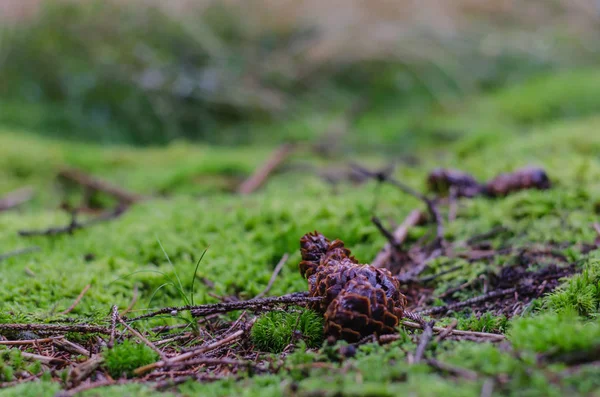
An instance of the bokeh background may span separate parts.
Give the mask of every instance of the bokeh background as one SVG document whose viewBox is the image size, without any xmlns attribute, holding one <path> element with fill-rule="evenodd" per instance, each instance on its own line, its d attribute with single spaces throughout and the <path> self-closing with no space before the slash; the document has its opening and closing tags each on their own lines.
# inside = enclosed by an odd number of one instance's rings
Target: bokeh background
<svg viewBox="0 0 600 397">
<path fill-rule="evenodd" d="M 469 97 L 561 69 L 595 66 L 599 58 L 600 4 L 597 0 L 269 0 L 74 1 L 0 0 L 0 124 L 63 138 L 112 144 L 161 145 L 180 139 L 223 144 L 336 139 L 335 128 L 345 133 L 343 140 L 353 147 L 394 149 L 426 135 L 435 140 L 451 139 L 450 131 L 425 131 L 418 119 L 436 112 L 451 112 Z M 569 113 L 568 99 L 551 112 Z M 365 117 L 379 117 L 383 123 L 364 122 Z"/>
</svg>

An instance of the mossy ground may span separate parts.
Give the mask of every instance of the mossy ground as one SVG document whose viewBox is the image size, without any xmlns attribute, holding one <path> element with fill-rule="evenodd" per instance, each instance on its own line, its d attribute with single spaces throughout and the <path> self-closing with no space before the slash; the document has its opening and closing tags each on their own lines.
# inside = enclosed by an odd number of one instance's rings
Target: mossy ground
<svg viewBox="0 0 600 397">
<path fill-rule="evenodd" d="M 197 273 L 194 298 L 196 303 L 216 302 L 213 295 L 251 298 L 264 289 L 277 262 L 286 251 L 291 255 L 269 294 L 277 295 L 307 289 L 297 269 L 299 237 L 315 228 L 330 238 L 341 238 L 360 261 L 369 263 L 386 241 L 370 221 L 373 211 L 388 224 L 397 223 L 421 203 L 389 187 L 376 188 L 375 183 L 329 185 L 314 172 L 289 170 L 274 175 L 260 192 L 243 198 L 231 193 L 232 188 L 262 162 L 273 148 L 264 146 L 229 148 L 175 143 L 165 148 L 100 147 L 46 140 L 23 131 L 3 130 L 0 136 L 0 193 L 31 184 L 37 191 L 34 199 L 19 209 L 0 214 L 0 253 L 31 246 L 40 246 L 40 251 L 0 261 L 1 322 L 48 322 L 67 317 L 61 314 L 88 283 L 92 286 L 68 317 L 87 322 L 106 322 L 112 305 L 124 309 L 129 305 L 137 288 L 139 295 L 134 314 L 148 308 L 183 304 L 180 294 L 168 285 L 153 295 L 169 276 L 179 275 L 185 291 L 190 294 L 195 264 L 204 250 L 208 248 Z M 301 149 L 289 161 L 322 168 L 337 167 L 351 160 L 381 167 L 393 159 L 399 163 L 394 176 L 423 191 L 427 172 L 438 166 L 466 169 L 482 180 L 532 163 L 546 168 L 554 186 L 550 191 L 523 191 L 499 200 L 480 198 L 460 201 L 456 220 L 446 226 L 446 239 L 458 242 L 501 225 L 511 232 L 491 240 L 496 246 L 568 243 L 559 250 L 586 272 L 552 295 L 534 302 L 526 314 L 509 320 L 490 318 L 467 320 L 468 312 L 459 314 L 462 328 L 506 332 L 510 342 L 501 346 L 463 341 L 434 342 L 429 349 L 439 360 L 479 373 L 477 381 L 437 373 L 425 365 L 408 365 L 406 356 L 415 349 L 415 339 L 402 330 L 404 338 L 386 346 L 368 344 L 359 348 L 356 357 L 335 361 L 329 351 L 306 352 L 301 348 L 286 358 L 279 373 L 211 383 L 188 382 L 173 389 L 183 395 L 402 395 L 479 395 L 486 378 L 495 379 L 494 393 L 501 395 L 598 395 L 598 365 L 589 365 L 573 370 L 562 364 L 540 364 L 536 359 L 540 354 L 557 355 L 600 346 L 598 306 L 600 299 L 599 272 L 595 253 L 583 254 L 576 244 L 592 243 L 597 236 L 592 226 L 600 211 L 600 98 L 596 94 L 600 76 L 595 70 L 545 76 L 536 81 L 469 100 L 451 110 L 432 111 L 427 117 L 377 110 L 364 114 L 346 139 L 363 147 L 326 160 Z M 64 198 L 76 202 L 77 193 L 56 183 L 56 173 L 64 166 L 77 167 L 130 190 L 158 197 L 135 205 L 120 218 L 67 235 L 24 238 L 16 234 L 19 230 L 45 228 L 70 221 L 57 207 Z M 460 270 L 437 279 L 435 289 L 440 292 L 478 276 L 482 270 L 497 271 L 510 257 L 499 256 L 494 263 L 464 263 Z M 0 395 L 53 395 L 58 387 L 45 379 L 0 391 Z M 91 391 L 84 395 L 139 395 L 156 393 L 148 386 L 125 385 Z M 439 259 L 423 275 L 435 274 L 443 267 L 461 264 L 460 259 Z M 411 229 L 407 245 L 416 242 L 430 227 L 426 225 Z M 368 148 L 386 144 L 385 156 Z M 8 357 L 0 367 L 9 368 L 14 357 Z M 404 137 L 411 136 L 410 145 L 403 147 Z M 290 131 L 309 127 L 290 125 Z M 322 361 L 328 364 L 319 366 L 305 365 Z M 166 259 L 160 244 L 169 255 L 172 265 Z M 394 135 L 401 128 L 413 131 Z M 448 140 L 435 139 L 446 132 Z"/>
</svg>

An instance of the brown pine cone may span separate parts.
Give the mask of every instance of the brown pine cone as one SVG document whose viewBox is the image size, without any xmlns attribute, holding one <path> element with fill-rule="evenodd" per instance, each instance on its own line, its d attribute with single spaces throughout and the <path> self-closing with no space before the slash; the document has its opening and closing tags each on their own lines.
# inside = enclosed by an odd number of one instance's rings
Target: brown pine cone
<svg viewBox="0 0 600 397">
<path fill-rule="evenodd" d="M 530 167 L 526 167 L 510 173 L 501 174 L 496 177 L 487 183 L 485 187 L 485 193 L 490 196 L 495 197 L 505 196 L 516 191 L 528 189 L 538 189 L 543 190 L 551 188 L 551 182 L 548 176 L 544 170 L 540 168 Z"/>
<path fill-rule="evenodd" d="M 312 308 L 325 314 L 325 330 L 328 335 L 354 342 L 365 336 L 375 334 L 380 335 L 394 332 L 403 314 L 403 309 L 406 305 L 406 298 L 399 290 L 399 283 L 388 270 L 359 264 L 340 240 L 332 242 L 317 232 L 306 234 L 301 240 L 301 249 L 303 261 L 299 264 L 301 274 L 308 280 L 310 297 L 324 297 L 322 301 L 313 304 Z"/>
</svg>

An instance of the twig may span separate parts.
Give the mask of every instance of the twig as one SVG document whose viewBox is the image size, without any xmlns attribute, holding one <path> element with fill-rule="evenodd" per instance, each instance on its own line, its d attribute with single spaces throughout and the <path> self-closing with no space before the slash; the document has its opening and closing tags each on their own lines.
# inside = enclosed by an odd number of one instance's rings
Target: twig
<svg viewBox="0 0 600 397">
<path fill-rule="evenodd" d="M 59 338 L 53 339 L 53 345 L 60 349 L 71 353 L 89 357 L 90 355 L 89 351 L 84 348 L 78 344 L 75 343 L 61 337 Z"/>
<path fill-rule="evenodd" d="M 448 364 L 439 361 L 435 359 L 431 358 L 426 360 L 426 363 L 430 366 L 442 372 L 448 373 L 452 375 L 458 376 L 468 380 L 475 380 L 478 378 L 478 374 L 476 372 L 466 369 L 452 366 Z"/>
<path fill-rule="evenodd" d="M 235 360 L 233 359 L 220 358 L 202 357 L 170 365 L 170 367 L 185 366 L 193 366 L 206 364 L 207 365 L 223 365 L 246 366 L 250 366 L 254 364 L 250 361 Z"/>
<path fill-rule="evenodd" d="M 62 325 L 40 324 L 0 324 L 0 330 L 21 331 L 33 331 L 56 332 L 66 333 L 66 332 L 89 333 L 97 333 L 109 335 L 111 331 L 105 327 L 86 325 L 82 324 L 76 325 Z"/>
<path fill-rule="evenodd" d="M 130 205 L 143 199 L 143 196 L 127 191 L 106 181 L 102 180 L 76 169 L 67 169 L 59 172 L 59 177 L 60 177 L 70 180 L 90 189 L 106 193 L 114 197 L 123 204 Z"/>
<path fill-rule="evenodd" d="M 39 343 L 44 343 L 53 342 L 55 339 L 62 338 L 62 336 L 60 337 L 40 338 L 40 339 L 18 340 L 16 340 L 0 341 L 0 345 L 35 345 Z"/>
<path fill-rule="evenodd" d="M 0 256 L 0 261 L 2 261 L 11 257 L 17 256 L 19 255 L 26 254 L 39 251 L 41 247 L 33 246 L 35 247 L 30 247 L 16 250 L 2 254 Z"/>
<path fill-rule="evenodd" d="M 117 320 L 130 332 L 135 336 L 138 338 L 145 344 L 153 350 L 160 356 L 162 360 L 164 360 L 168 359 L 166 355 L 151 342 L 141 334 L 137 331 L 131 327 L 125 322 L 122 319 L 117 312 Z"/>
<path fill-rule="evenodd" d="M 393 233 L 393 241 L 400 245 L 405 240 L 408 235 L 408 230 L 420 223 L 423 218 L 423 213 L 419 210 L 413 210 L 406 218 L 403 222 Z M 393 247 L 388 238 L 388 242 L 384 247 L 377 255 L 370 265 L 381 268 L 386 266 L 389 262 L 393 252 Z"/>
<path fill-rule="evenodd" d="M 86 379 L 104 362 L 104 358 L 100 355 L 92 355 L 91 358 L 72 368 L 69 374 L 69 386 L 74 387 L 78 385 Z"/>
<path fill-rule="evenodd" d="M 440 332 L 436 339 L 436 343 L 438 343 L 448 336 L 455 329 L 458 324 L 458 322 L 456 319 L 452 319 L 454 320 L 446 327 L 444 331 Z"/>
<path fill-rule="evenodd" d="M 444 313 L 449 311 L 453 311 L 489 300 L 513 294 L 520 289 L 516 287 L 500 290 L 495 290 L 488 293 L 459 302 L 447 305 L 435 307 L 425 310 L 418 312 L 418 314 L 437 314 Z"/>
<path fill-rule="evenodd" d="M 83 289 L 69 308 L 59 314 L 65 315 L 71 312 L 79 303 L 85 294 L 89 289 L 92 285 L 88 284 Z"/>
<path fill-rule="evenodd" d="M 244 334 L 245 330 L 240 330 L 222 339 L 209 345 L 201 347 L 167 360 L 163 360 L 144 366 L 137 368 L 134 372 L 135 374 L 140 375 L 149 371 L 181 362 L 192 358 L 192 357 L 200 355 L 237 341 Z"/>
<path fill-rule="evenodd" d="M 288 156 L 292 153 L 294 146 L 290 144 L 284 144 L 275 150 L 274 152 L 261 167 L 260 167 L 247 179 L 239 186 L 238 191 L 239 194 L 249 194 L 257 190 L 261 186 L 262 186 L 273 171 L 282 163 L 286 160 Z"/>
<path fill-rule="evenodd" d="M 0 212 L 12 209 L 19 206 L 24 203 L 32 199 L 34 194 L 34 191 L 32 187 L 25 187 L 6 194 L 0 198 Z"/>
<path fill-rule="evenodd" d="M 458 270 L 462 269 L 463 265 L 457 265 L 448 269 L 432 275 L 425 277 L 420 278 L 418 281 L 421 283 L 425 283 L 430 282 L 441 276 L 445 275 Z"/>
<path fill-rule="evenodd" d="M 272 287 L 274 283 L 276 278 L 289 258 L 289 254 L 285 253 L 280 260 L 276 266 L 266 287 L 263 291 L 256 295 L 254 299 L 262 298 L 264 296 L 269 292 Z"/>
<path fill-rule="evenodd" d="M 170 307 L 165 308 L 133 318 L 124 320 L 130 322 L 152 317 L 163 314 L 170 314 L 174 315 L 180 311 L 190 311 L 193 317 L 200 317 L 214 314 L 246 309 L 255 309 L 276 306 L 282 304 L 299 304 L 320 301 L 322 297 L 309 297 L 305 291 L 300 293 L 294 293 L 282 296 L 257 299 L 253 299 L 245 301 L 225 302 L 220 303 L 194 306 Z"/>
<path fill-rule="evenodd" d="M 504 340 L 506 337 L 502 334 L 497 334 L 481 332 L 471 331 L 455 330 L 455 329 L 451 331 L 450 335 L 463 336 L 468 336 L 478 338 L 485 338 L 495 340 Z M 403 320 L 401 321 L 401 325 L 411 328 L 418 329 L 422 329 L 425 327 L 420 324 L 415 322 Z M 433 327 L 433 332 L 438 333 L 442 332 L 447 329 L 443 327 Z"/>
<path fill-rule="evenodd" d="M 66 365 L 67 361 L 53 357 L 51 357 L 35 354 L 25 352 L 21 352 L 21 356 L 25 358 L 36 360 L 48 365 Z"/>
<path fill-rule="evenodd" d="M 111 319 L 110 338 L 108 343 L 108 347 L 111 348 L 114 346 L 115 337 L 116 331 L 116 326 L 118 319 L 118 309 L 116 305 L 113 305 L 111 311 Z"/>
<path fill-rule="evenodd" d="M 416 349 L 413 363 L 418 364 L 422 359 L 426 349 L 433 335 L 433 331 L 434 321 L 429 321 L 431 322 L 426 323 L 420 338 L 419 343 Z"/>
<path fill-rule="evenodd" d="M 495 381 L 491 378 L 489 378 L 484 381 L 480 393 L 480 397 L 492 397 L 494 389 Z"/>
<path fill-rule="evenodd" d="M 113 210 L 98 216 L 85 222 L 79 222 L 74 216 L 69 224 L 65 226 L 53 227 L 43 230 L 22 230 L 18 231 L 18 234 L 23 237 L 38 236 L 53 236 L 61 234 L 71 234 L 77 230 L 92 226 L 99 223 L 104 222 L 118 218 L 126 211 L 128 207 L 120 205 Z"/>
<path fill-rule="evenodd" d="M 358 171 L 379 181 L 388 183 L 398 188 L 404 192 L 420 200 L 425 203 L 429 213 L 436 224 L 436 237 L 433 244 L 434 248 L 443 248 L 444 235 L 443 220 L 435 202 L 436 201 L 430 199 L 426 196 L 407 185 L 395 179 L 391 176 L 379 172 L 372 172 L 365 168 L 355 164 L 351 166 Z"/>
</svg>

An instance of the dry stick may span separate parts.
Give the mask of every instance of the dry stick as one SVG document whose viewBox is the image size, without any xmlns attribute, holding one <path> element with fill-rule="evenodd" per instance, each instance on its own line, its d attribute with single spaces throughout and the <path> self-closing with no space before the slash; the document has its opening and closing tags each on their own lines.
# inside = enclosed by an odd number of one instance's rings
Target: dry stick
<svg viewBox="0 0 600 397">
<path fill-rule="evenodd" d="M 455 329 L 458 324 L 458 321 L 454 318 L 450 325 L 447 326 L 444 331 L 440 332 L 436 339 L 436 343 L 438 343 L 448 336 Z"/>
<path fill-rule="evenodd" d="M 300 292 L 281 296 L 247 300 L 247 301 L 224 302 L 212 304 L 193 306 L 191 305 L 179 307 L 168 307 L 133 318 L 124 320 L 130 322 L 153 317 L 163 314 L 170 314 L 174 315 L 180 311 L 190 311 L 194 317 L 201 317 L 213 314 L 223 313 L 233 311 L 246 309 L 259 308 L 270 306 L 275 306 L 281 304 L 297 304 L 321 301 L 322 297 L 308 297 L 307 292 Z"/>
<path fill-rule="evenodd" d="M 272 172 L 282 163 L 286 160 L 288 156 L 292 153 L 294 146 L 290 144 L 285 144 L 277 148 L 274 152 L 261 167 L 256 170 L 252 175 L 239 186 L 238 191 L 239 194 L 249 194 L 257 190 L 262 185 L 263 185 Z"/>
<path fill-rule="evenodd" d="M 71 353 L 90 357 L 90 352 L 83 347 L 75 343 L 61 337 L 62 338 L 57 338 L 53 340 L 53 345 L 59 349 L 66 351 Z"/>
<path fill-rule="evenodd" d="M 12 209 L 32 199 L 34 194 L 33 188 L 29 187 L 25 187 L 8 193 L 0 198 L 0 212 Z"/>
<path fill-rule="evenodd" d="M 123 204 L 130 205 L 143 199 L 145 197 L 125 190 L 106 181 L 97 178 L 76 169 L 67 169 L 59 173 L 60 177 L 73 181 L 85 187 L 104 192 L 114 197 Z"/>
<path fill-rule="evenodd" d="M 416 349 L 413 363 L 418 364 L 422 359 L 426 349 L 433 335 L 433 331 L 434 321 L 429 321 L 431 322 L 426 323 L 420 338 L 419 343 Z"/>
<path fill-rule="evenodd" d="M 203 358 L 198 358 L 170 365 L 170 367 L 184 366 L 188 366 L 203 365 L 203 364 L 210 365 L 226 365 L 245 366 L 249 366 L 253 365 L 253 361 L 248 361 L 229 359 L 218 358 L 202 357 Z"/>
<path fill-rule="evenodd" d="M 166 339 L 161 340 L 156 342 L 155 345 L 156 346 L 161 346 L 168 343 L 176 341 L 189 339 L 193 337 L 194 336 L 190 333 L 182 335 Z"/>
<path fill-rule="evenodd" d="M 111 323 L 110 338 L 108 343 L 108 347 L 111 348 L 114 346 L 114 343 L 116 331 L 116 326 L 118 319 L 118 309 L 116 305 L 113 305 L 111 311 Z"/>
<path fill-rule="evenodd" d="M 466 369 L 452 366 L 448 364 L 443 363 L 435 359 L 427 359 L 426 361 L 428 365 L 440 371 L 464 378 L 468 380 L 475 380 L 478 378 L 478 374 L 476 372 Z"/>
<path fill-rule="evenodd" d="M 99 223 L 119 218 L 129 207 L 123 205 L 119 205 L 114 209 L 85 222 L 79 222 L 74 217 L 68 225 L 56 227 L 51 227 L 44 230 L 22 230 L 18 231 L 18 234 L 23 237 L 40 236 L 53 236 L 61 234 L 71 234 L 77 230 L 92 226 Z"/>
<path fill-rule="evenodd" d="M 280 260 L 276 266 L 266 287 L 263 291 L 256 295 L 254 299 L 262 298 L 264 296 L 269 292 L 272 287 L 274 283 L 276 278 L 289 258 L 289 254 L 285 253 Z"/>
<path fill-rule="evenodd" d="M 12 257 L 24 254 L 35 252 L 40 250 L 40 247 L 34 246 L 35 247 L 30 247 L 22 249 L 16 250 L 2 254 L 0 256 L 0 261 L 2 261 L 11 257 Z"/>
<path fill-rule="evenodd" d="M 388 175 L 379 172 L 372 172 L 365 168 L 355 164 L 351 166 L 358 171 L 380 182 L 386 182 L 398 188 L 404 192 L 424 202 L 432 218 L 436 223 L 436 238 L 433 246 L 440 249 L 443 245 L 444 237 L 443 220 L 435 202 L 436 201 L 430 199 L 421 193 Z"/>
<path fill-rule="evenodd" d="M 409 229 L 420 223 L 423 217 L 423 213 L 419 210 L 413 210 L 405 219 L 401 225 L 393 231 L 393 239 L 399 246 L 407 238 Z M 388 239 L 388 242 L 371 263 L 372 266 L 380 268 L 385 266 L 389 262 L 394 248 Z"/>
<path fill-rule="evenodd" d="M 42 338 L 38 339 L 20 340 L 0 341 L 0 345 L 31 345 L 29 344 L 35 345 L 39 343 L 45 343 L 52 342 L 56 339 L 58 338 L 62 338 L 62 336 L 58 337 Z"/>
<path fill-rule="evenodd" d="M 34 331 L 55 332 L 59 332 L 63 333 L 67 332 L 88 333 L 97 333 L 109 335 L 112 331 L 104 327 L 87 325 L 62 325 L 40 324 L 0 324 L 0 330 L 23 331 Z"/>
<path fill-rule="evenodd" d="M 239 340 L 245 331 L 244 330 L 240 330 L 222 339 L 209 345 L 192 350 L 188 352 L 167 360 L 163 360 L 144 366 L 138 368 L 133 372 L 137 375 L 140 375 L 149 371 L 167 366 L 187 360 L 195 356 L 206 353 Z"/>
<path fill-rule="evenodd" d="M 488 293 L 459 302 L 447 305 L 435 307 L 425 310 L 417 312 L 419 314 L 439 314 L 444 313 L 448 311 L 453 311 L 489 300 L 513 294 L 520 289 L 516 287 L 502 290 L 495 290 Z M 524 287 L 525 289 L 528 287 Z"/>
<path fill-rule="evenodd" d="M 501 334 L 497 334 L 481 332 L 471 331 L 456 330 L 452 330 L 449 335 L 464 336 L 469 336 L 479 338 L 485 338 L 499 341 L 506 339 L 505 335 Z M 416 329 L 422 329 L 425 327 L 418 323 L 410 321 L 402 320 L 401 325 L 411 328 Z M 443 332 L 447 328 L 439 327 L 433 327 L 433 331 L 437 333 Z"/>
<path fill-rule="evenodd" d="M 89 289 L 92 285 L 88 284 L 83 289 L 69 308 L 59 314 L 65 315 L 71 312 L 79 303 L 85 294 Z"/>
<path fill-rule="evenodd" d="M 121 324 L 125 326 L 125 328 L 135 336 L 137 337 L 145 344 L 157 353 L 158 353 L 162 360 L 168 359 L 167 358 L 167 356 L 151 342 L 140 333 L 131 327 L 126 323 L 123 321 L 121 317 L 120 317 L 117 312 L 117 319 Z"/>
<path fill-rule="evenodd" d="M 25 352 L 21 352 L 21 356 L 25 358 L 32 359 L 36 360 L 48 365 L 66 365 L 67 361 L 53 357 L 46 356 L 35 354 Z"/>
</svg>

